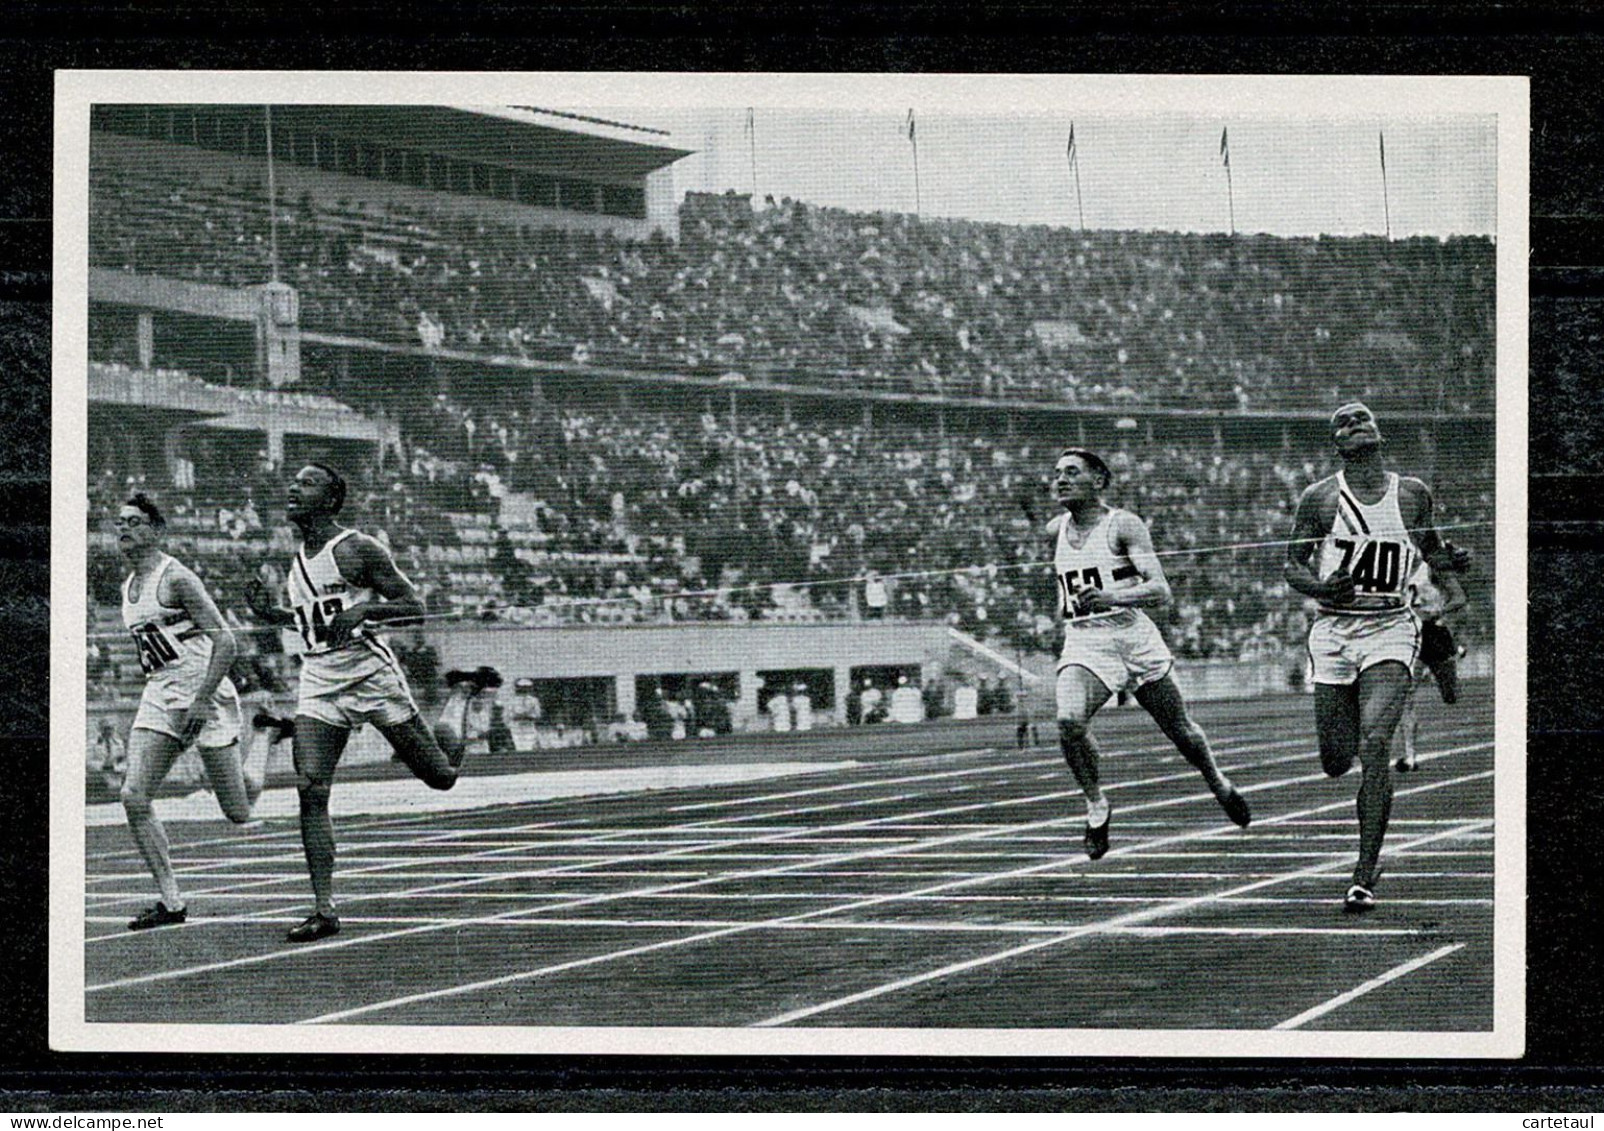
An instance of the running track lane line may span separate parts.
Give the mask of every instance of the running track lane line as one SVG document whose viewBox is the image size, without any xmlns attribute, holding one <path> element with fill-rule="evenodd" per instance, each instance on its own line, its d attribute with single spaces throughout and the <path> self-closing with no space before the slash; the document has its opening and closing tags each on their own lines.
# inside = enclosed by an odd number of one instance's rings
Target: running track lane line
<svg viewBox="0 0 1604 1131">
<path fill-rule="evenodd" d="M 1349 858 L 1344 854 L 1327 862 L 1219 892 L 1189 897 L 1086 925 L 1048 939 L 1040 940 L 964 961 L 753 1023 L 752 1027 L 778 1027 L 824 1013 L 1057 945 L 1114 928 L 1139 926 L 1155 920 L 1292 880 L 1326 873 L 1344 864 Z M 1399 846 L 1393 850 L 1399 854 L 1417 846 L 1489 826 L 1493 823 L 1489 819 L 1471 822 L 1457 828 L 1419 838 Z"/>
<path fill-rule="evenodd" d="M 1365 995 L 1465 947 L 1467 943 L 1458 943 L 1444 946 L 1434 951 L 1407 961 L 1327 1001 L 1274 1026 L 1274 1030 L 1293 1030 Z"/>
<path fill-rule="evenodd" d="M 937 780 L 976 773 L 995 772 L 999 767 L 994 764 L 955 771 L 951 770 L 913 775 L 873 778 L 866 782 L 852 782 L 793 792 L 795 796 L 832 792 L 845 788 L 873 788 L 888 785 Z M 802 807 L 763 814 L 714 818 L 671 826 L 656 826 L 655 832 L 688 832 L 704 829 L 719 831 L 734 831 L 718 827 L 748 821 L 763 816 L 793 817 L 800 814 L 844 807 L 837 805 Z M 252 887 L 271 887 L 293 881 L 294 875 L 260 880 L 249 883 L 199 889 L 191 894 L 198 896 L 220 894 Z M 639 835 L 641 830 L 635 829 L 591 834 L 574 841 L 560 842 L 563 847 L 571 848 L 580 845 L 622 840 L 632 835 Z M 1222 752 L 1237 755 L 1285 746 L 1285 741 L 1267 742 L 1255 740 Z M 1109 788 L 1129 788 L 1189 777 L 1187 770 L 1172 774 L 1130 782 L 1113 784 Z M 363 874 L 399 869 L 412 866 L 410 862 L 404 861 L 350 870 L 341 874 Z M 543 821 L 495 831 L 514 832 L 540 830 L 550 830 L 561 827 L 561 822 Z M 494 849 L 443 858 L 443 863 L 454 859 L 478 859 L 492 857 L 511 850 Z M 404 847 L 449 838 L 449 834 L 437 833 L 410 841 L 394 841 L 392 845 Z M 1296 755 L 1261 762 L 1229 767 L 1233 771 L 1244 768 L 1255 768 L 1295 760 Z M 251 863 L 262 863 L 278 860 L 300 859 L 299 854 L 290 851 L 271 857 L 251 857 Z M 1169 746 L 1153 746 L 1127 751 L 1127 755 L 1162 752 Z M 100 898 L 101 893 L 89 893 L 89 897 L 103 905 L 114 901 Z M 546 872 L 508 873 L 508 877 L 537 876 Z M 200 869 L 188 868 L 179 870 L 181 874 L 208 874 Z M 1060 795 L 1051 793 L 1036 797 L 1032 800 L 1051 800 Z M 970 808 L 986 808 L 993 804 L 1011 804 L 1013 800 L 974 806 Z M 913 795 L 894 795 L 880 800 L 900 800 Z M 862 822 L 836 826 L 840 828 L 864 827 Z M 781 836 L 794 837 L 801 835 L 794 830 L 788 830 Z M 739 843 L 764 843 L 770 838 L 760 837 L 752 841 Z M 872 803 L 872 799 L 868 801 L 848 802 L 847 806 Z M 464 882 L 469 885 L 486 881 L 480 878 Z M 953 810 L 938 810 L 934 812 L 962 812 L 961 808 Z M 685 846 L 694 851 L 700 851 L 703 846 Z M 1461 727 L 1453 730 L 1455 736 L 1467 728 Z M 576 864 L 575 869 L 594 865 Z M 1251 792 L 1255 787 L 1250 787 L 1243 792 Z M 1443 753 L 1455 753 L 1452 749 Z M 453 885 L 439 885 L 441 887 L 457 886 Z M 276 837 L 287 833 L 276 833 Z M 360 896 L 352 899 L 368 898 Z M 374 846 L 368 843 L 365 848 Z"/>
<path fill-rule="evenodd" d="M 564 900 L 540 906 L 458 921 L 457 926 L 470 926 L 604 902 L 654 895 L 683 888 L 780 873 L 966 841 L 1001 836 L 1021 828 L 1042 828 L 1059 824 L 1065 819 L 1057 817 L 1021 826 L 984 826 L 981 830 L 933 838 L 911 838 L 881 848 L 831 856 L 812 856 L 783 867 L 717 874 L 697 880 Z M 577 874 L 588 868 L 693 856 L 706 851 L 746 845 L 783 843 L 817 833 L 818 829 L 802 826 L 733 841 L 702 841 L 662 851 L 591 860 L 543 869 L 506 872 L 415 887 L 399 892 L 372 892 L 347 897 L 346 903 L 431 894 L 490 882 Z M 86 993 L 185 976 L 305 954 L 315 950 L 334 949 L 449 928 L 448 926 L 423 926 L 325 942 L 191 968 L 138 975 L 86 987 Z M 1036 803 L 1072 796 L 1075 791 L 1063 791 L 928 810 L 915 816 L 940 815 Z M 296 875 L 206 889 L 195 894 L 227 894 L 295 881 Z M 1109 790 L 1188 779 L 1196 773 L 1188 770 L 1107 786 Z M 883 822 L 908 818 L 906 813 L 867 819 L 826 827 L 833 831 L 876 827 Z M 568 848 L 639 835 L 639 830 L 624 830 L 567 841 Z M 1210 796 L 1202 794 L 1160 800 L 1126 808 L 1123 812 L 1170 807 Z M 721 816 L 671 827 L 685 832 L 750 819 Z M 146 938 L 129 932 L 111 931 L 85 939 L 87 943 Z M 413 866 L 413 861 L 403 860 L 392 864 L 371 866 L 340 874 L 366 874 Z M 1242 792 L 1325 778 L 1325 774 L 1311 774 L 1247 788 Z M 840 808 L 843 802 L 766 814 L 784 816 Z M 895 794 L 844 804 L 915 800 L 923 794 Z M 1250 764 L 1255 767 L 1299 760 L 1307 756 L 1300 752 Z M 287 909 L 270 907 L 249 917 L 272 921 Z M 1486 743 L 1421 756 L 1422 760 L 1479 748 Z M 494 849 L 457 858 L 484 858 L 511 851 Z M 193 929 L 198 923 L 180 925 L 177 930 Z M 304 902 L 297 896 L 290 907 Z"/>
<path fill-rule="evenodd" d="M 807 813 L 873 803 L 877 800 L 905 800 L 918 794 L 899 794 L 877 799 L 863 799 L 829 805 L 801 807 L 765 813 L 706 818 L 699 821 L 636 829 L 623 829 L 585 835 L 582 826 L 574 830 L 582 834 L 579 839 L 556 843 L 566 848 L 621 840 L 647 832 L 691 832 L 703 829 L 711 831 L 740 831 L 720 827 L 765 817 L 792 817 Z M 965 769 L 886 777 L 871 777 L 866 781 L 858 781 L 794 791 L 784 796 L 797 797 L 849 789 L 873 789 L 889 785 L 928 782 L 967 775 L 996 772 L 998 765 L 988 764 Z M 294 881 L 298 877 L 292 875 L 242 884 L 198 889 L 191 896 L 213 895 L 251 887 L 266 887 Z M 547 820 L 511 827 L 488 826 L 485 830 L 486 834 L 561 829 L 563 822 Z M 451 833 L 435 833 L 409 841 L 403 840 L 364 844 L 363 848 L 382 847 L 408 847 L 451 838 Z M 292 849 L 272 855 L 240 858 L 247 864 L 300 861 L 303 854 Z M 341 875 L 365 874 L 413 866 L 411 861 L 400 862 L 342 871 Z M 442 862 L 487 858 L 511 849 L 494 849 L 442 858 Z M 216 864 L 203 868 L 193 866 L 177 869 L 177 875 L 204 877 L 215 874 Z M 1283 741 L 1278 743 L 1260 742 L 1248 743 L 1234 749 L 1230 753 L 1238 754 L 1284 745 Z M 1170 748 L 1166 745 L 1127 751 L 1128 755 L 1159 753 Z M 292 830 L 259 834 L 250 839 L 282 838 L 295 835 Z M 97 899 L 103 893 L 89 892 L 88 898 L 98 900 L 99 905 L 126 900 Z M 759 803 L 768 799 L 760 797 L 748 799 L 733 799 L 730 803 Z M 785 836 L 799 836 L 803 834 L 795 830 L 787 830 Z M 975 753 L 983 754 L 993 752 L 988 748 Z M 1050 760 L 1042 759 L 1038 764 L 1047 764 Z M 120 851 L 117 856 L 134 854 Z M 765 838 L 758 838 L 754 843 L 761 843 Z M 1128 785 L 1140 785 L 1144 782 L 1135 782 Z"/>
<path fill-rule="evenodd" d="M 904 899 L 1027 875 L 1067 866 L 1068 861 L 1058 860 L 987 876 L 949 882 L 907 892 L 894 893 L 770 920 L 750 923 L 734 928 L 711 931 L 650 943 L 532 970 L 518 972 L 472 983 L 423 992 L 334 1012 L 303 1020 L 296 1024 L 327 1023 L 427 1000 L 433 1000 L 600 964 L 615 960 L 826 916 L 841 914 Z M 1150 845 L 1180 842 L 1239 831 L 1233 826 L 1227 825 L 1205 830 L 1190 832 L 1146 843 Z M 1399 791 L 1399 795 L 1422 792 L 1491 777 L 1492 770 Z M 1322 869 L 1312 866 L 1295 873 L 1256 882 L 1211 898 L 1240 894 L 1305 874 L 1316 874 Z M 1098 924 L 1078 932 L 1083 934 L 1102 926 L 1135 924 L 1157 916 L 1135 912 Z M 1351 806 L 1351 799 L 1344 800 L 1293 813 L 1286 817 L 1301 817 Z M 987 961 L 1052 944 L 1056 939 L 1006 952 Z M 1433 834 L 1414 843 L 1424 843 L 1459 834 L 1460 828 L 1448 832 Z M 1134 854 L 1143 846 L 1139 844 L 1116 849 L 1109 854 Z M 1344 854 L 1323 865 L 1326 870 L 1339 865 L 1348 857 Z M 1467 828 L 1481 828 L 1492 824 L 1491 819 L 1471 823 Z M 774 869 L 769 873 L 794 870 Z M 971 961 L 963 966 L 983 964 Z M 1194 896 L 1188 903 L 1200 901 Z M 876 991 L 870 991 L 867 996 L 875 996 Z"/>
<path fill-rule="evenodd" d="M 702 842 L 661 852 L 577 862 L 571 865 L 543 869 L 493 874 L 409 889 L 401 894 L 424 894 L 513 879 L 546 877 L 632 861 L 647 861 L 696 855 L 705 851 L 751 844 L 767 844 L 801 839 L 820 830 L 802 827 L 731 842 Z M 693 832 L 699 830 L 738 831 L 722 827 L 764 817 L 789 817 L 821 811 L 918 798 L 924 793 L 900 794 L 748 815 L 712 818 L 666 827 L 658 826 L 655 831 Z M 1041 794 L 947 807 L 912 815 L 919 818 L 1057 800 L 1075 795 L 1076 790 L 1060 790 Z M 273 887 L 295 881 L 294 874 L 277 878 L 199 889 L 193 895 L 228 894 L 250 888 Z M 1196 772 L 1189 768 L 1138 780 L 1111 784 L 1106 789 L 1129 789 L 1191 778 Z M 952 771 L 852 784 L 873 788 L 887 784 L 947 777 L 976 772 L 995 772 L 999 766 L 985 766 L 962 771 Z M 641 834 L 641 829 L 625 829 L 602 834 L 595 834 L 563 843 L 566 848 L 623 840 Z M 874 818 L 827 827 L 825 832 L 876 827 L 893 820 L 906 820 L 909 814 L 899 814 L 890 818 Z M 1238 764 L 1228 768 L 1233 772 L 1242 769 L 1259 768 L 1300 760 L 1307 755 L 1300 751 L 1258 762 Z M 396 862 L 349 870 L 344 875 L 368 874 L 414 867 L 416 862 L 405 859 Z M 894 854 L 903 847 L 934 846 L 972 839 L 970 835 L 920 841 L 916 838 L 905 846 L 892 846 L 878 854 Z M 1122 812 L 1133 812 L 1148 808 L 1159 808 L 1201 799 L 1205 794 L 1157 802 L 1146 803 L 1138 808 L 1127 808 Z M 449 860 L 484 859 L 510 853 L 512 849 L 498 848 L 442 859 Z M 1278 742 L 1255 742 L 1236 748 L 1234 754 L 1285 747 L 1287 743 L 1283 740 Z M 1304 777 L 1246 787 L 1244 793 L 1296 782 L 1323 779 L 1323 774 L 1311 774 Z M 401 931 L 355 940 L 321 944 L 320 948 L 349 945 L 361 941 L 373 941 L 413 932 Z M 1481 743 L 1422 755 L 1423 761 L 1480 748 Z M 86 943 L 137 938 L 124 932 L 109 932 L 86 939 Z M 352 903 L 387 898 L 395 893 L 373 892 L 348 897 L 346 903 Z M 650 889 L 592 898 L 595 902 L 653 893 Z M 733 873 L 723 877 L 712 877 L 698 882 L 711 883 L 745 876 L 752 873 Z M 984 837 L 1003 836 L 1008 830 L 985 825 Z M 559 910 L 574 904 L 559 904 L 545 908 L 528 909 L 525 913 L 538 913 L 548 910 Z M 1019 827 L 1028 829 L 1056 825 L 1060 819 L 1055 819 Z M 123 981 L 88 987 L 97 990 L 130 983 Z M 282 909 L 274 908 L 257 914 L 262 918 L 271 918 Z M 848 854 L 837 859 L 846 860 L 858 859 L 862 854 Z M 517 914 L 508 912 L 486 920 L 491 921 Z M 1159 746 L 1130 753 L 1160 751 Z M 811 861 L 805 860 L 793 867 L 809 867 Z M 830 792 L 838 787 L 822 787 L 818 792 Z M 814 863 L 823 863 L 831 858 L 814 858 Z M 304 902 L 298 897 L 294 897 L 292 907 Z M 548 822 L 526 827 L 550 827 Z M 1455 728 L 1456 735 L 1467 728 Z M 283 899 L 290 902 L 292 897 L 286 894 Z M 190 929 L 187 924 L 177 929 Z M 395 842 L 404 846 L 409 842 Z"/>
<path fill-rule="evenodd" d="M 1045 828 L 1063 823 L 1067 818 L 1056 817 L 1020 825 L 995 827 L 989 830 L 891 845 L 884 848 L 815 858 L 775 868 L 722 873 L 700 880 L 618 892 L 457 921 L 456 929 L 607 902 L 738 880 L 759 878 L 905 852 L 911 847 L 933 847 L 1014 833 L 1024 829 Z M 220 969 L 237 967 L 452 928 L 426 925 L 351 938 L 344 938 L 185 968 L 135 975 L 86 987 L 88 993 L 203 974 Z M 978 802 L 929 811 L 926 816 L 1006 807 L 1075 795 L 1076 791 L 1056 791 L 1036 797 L 1013 798 L 998 802 Z M 925 894 L 1064 866 L 1063 860 L 1055 860 L 1004 873 L 990 874 L 934 886 L 908 894 Z M 1237 831 L 1234 825 L 1222 825 L 1199 831 L 1133 844 L 1115 850 L 1109 855 L 1123 855 L 1141 846 L 1153 847 Z M 1208 793 L 1161 799 L 1124 808 L 1125 813 L 1167 808 L 1213 798 Z M 1323 772 L 1296 776 L 1245 788 L 1244 793 L 1329 779 Z M 620 858 L 611 865 L 629 861 L 680 858 L 706 846 L 689 847 Z M 569 867 L 509 873 L 504 878 L 530 878 L 572 873 L 597 864 L 590 862 Z M 1492 747 L 1492 742 L 1479 742 L 1422 755 L 1423 761 Z M 775 843 L 817 831 L 805 827 L 784 833 L 764 835 L 743 843 Z M 488 881 L 483 877 L 471 880 L 424 886 L 402 893 L 410 894 L 455 888 Z M 883 821 L 908 819 L 908 813 L 841 824 L 833 829 L 872 827 Z M 1190 778 L 1196 772 L 1188 768 L 1187 772 L 1165 775 L 1138 783 L 1118 783 L 1109 789 Z M 1253 765 L 1271 765 L 1305 758 L 1302 751 Z M 1349 801 L 1294 814 L 1301 817 L 1350 805 Z M 1418 792 L 1457 782 L 1455 778 L 1445 783 L 1434 783 L 1403 792 Z M 374 893 L 349 899 L 382 899 L 385 893 Z M 257 913 L 259 918 L 273 918 L 277 909 Z M 1462 780 L 1492 776 L 1489 770 Z M 834 910 L 849 910 L 860 904 L 848 904 Z M 105 937 L 130 937 L 119 932 Z M 818 913 L 834 913 L 827 907 Z"/>
<path fill-rule="evenodd" d="M 737 806 L 843 791 L 915 783 L 928 783 L 950 778 L 989 773 L 1005 768 L 1061 765 L 1060 758 L 1034 758 L 1022 763 L 1003 760 L 972 767 L 886 776 L 873 775 L 877 763 L 862 766 L 870 772 L 866 780 L 811 787 L 775 794 L 726 799 L 697 806 L 672 807 L 666 813 L 688 808 Z M 1241 755 L 1285 745 L 1285 740 L 1268 740 L 1249 735 L 1238 745 L 1215 751 L 1218 757 Z M 294 830 L 272 830 L 240 837 L 212 838 L 184 846 L 188 848 L 221 843 L 285 839 L 295 836 Z M 437 813 L 375 819 L 352 826 L 352 831 L 430 821 Z M 672 831 L 713 828 L 732 822 L 750 821 L 757 815 L 747 814 L 667 826 Z M 1106 754 L 1104 758 L 1122 758 L 1165 753 L 1173 748 L 1169 743 L 1137 747 Z M 544 828 L 561 829 L 566 822 L 549 820 L 510 828 L 487 827 L 484 832 L 517 832 Z M 992 746 L 957 752 L 943 757 L 999 757 L 1008 753 Z M 603 841 L 630 835 L 640 830 L 619 830 L 612 833 L 591 833 L 589 840 L 569 844 Z M 301 860 L 301 854 L 290 850 L 268 857 L 249 857 L 254 862 Z M 412 841 L 379 842 L 400 846 L 450 839 L 451 833 L 437 833 Z M 91 859 L 139 858 L 135 850 L 119 850 L 110 853 L 92 854 Z M 204 869 L 194 867 L 178 869 L 180 875 L 206 875 Z M 804 808 L 779 811 L 779 815 L 789 816 L 814 810 Z M 1468 723 L 1453 729 L 1453 733 L 1475 729 Z M 212 894 L 220 889 L 208 889 L 193 894 Z M 575 831 L 581 831 L 585 821 L 578 821 Z"/>
</svg>

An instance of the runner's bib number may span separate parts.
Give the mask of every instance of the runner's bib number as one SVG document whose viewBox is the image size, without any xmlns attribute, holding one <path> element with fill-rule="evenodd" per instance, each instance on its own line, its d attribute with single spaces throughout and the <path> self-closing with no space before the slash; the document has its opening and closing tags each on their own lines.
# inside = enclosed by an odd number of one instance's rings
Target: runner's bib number
<svg viewBox="0 0 1604 1131">
<path fill-rule="evenodd" d="M 1094 566 L 1081 570 L 1069 569 L 1058 574 L 1058 580 L 1065 617 L 1073 617 L 1076 596 L 1081 590 L 1089 588 L 1101 589 L 1103 585 L 1100 570 Z"/>
<path fill-rule="evenodd" d="M 178 650 L 174 643 L 156 622 L 145 622 L 132 629 L 131 634 L 136 645 L 142 669 L 148 674 L 158 671 L 178 659 Z"/>
<path fill-rule="evenodd" d="M 293 610 L 301 636 L 308 648 L 327 644 L 330 623 L 344 609 L 343 600 L 336 596 L 313 601 L 308 605 L 296 605 Z"/>
</svg>

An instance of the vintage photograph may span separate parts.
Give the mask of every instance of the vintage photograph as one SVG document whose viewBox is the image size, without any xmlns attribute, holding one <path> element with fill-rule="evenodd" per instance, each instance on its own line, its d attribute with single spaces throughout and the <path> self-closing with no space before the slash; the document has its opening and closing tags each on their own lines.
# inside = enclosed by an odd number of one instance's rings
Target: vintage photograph
<svg viewBox="0 0 1604 1131">
<path fill-rule="evenodd" d="M 340 75 L 66 72 L 57 77 L 51 1042 L 58 1049 L 1510 1057 L 1524 1048 L 1525 80 L 849 75 Z"/>
</svg>

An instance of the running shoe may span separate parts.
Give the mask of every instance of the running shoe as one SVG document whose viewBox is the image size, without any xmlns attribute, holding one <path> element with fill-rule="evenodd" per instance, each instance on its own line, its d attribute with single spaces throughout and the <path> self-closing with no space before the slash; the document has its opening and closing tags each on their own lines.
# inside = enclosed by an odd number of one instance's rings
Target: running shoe
<svg viewBox="0 0 1604 1131">
<path fill-rule="evenodd" d="M 286 941 L 293 943 L 313 942 L 337 934 L 340 929 L 340 921 L 336 916 L 314 913 L 297 926 L 289 930 L 286 936 Z"/>
<path fill-rule="evenodd" d="M 171 909 L 159 900 L 156 904 L 143 910 L 140 914 L 128 923 L 128 930 L 146 930 L 159 927 L 184 923 L 187 918 L 187 908 Z"/>
<path fill-rule="evenodd" d="M 1228 817 L 1239 827 L 1248 827 L 1252 818 L 1251 809 L 1247 801 L 1233 785 L 1228 794 L 1219 800 L 1220 805 Z"/>
<path fill-rule="evenodd" d="M 1371 887 L 1356 883 L 1348 888 L 1344 901 L 1344 912 L 1352 914 L 1365 913 L 1374 909 L 1376 905 L 1376 898 Z"/>
<path fill-rule="evenodd" d="M 1111 823 L 1111 809 L 1109 818 L 1104 821 L 1102 825 L 1095 827 L 1087 824 L 1084 835 L 1084 849 L 1088 857 L 1092 860 L 1098 860 L 1109 851 L 1109 831 Z"/>
<path fill-rule="evenodd" d="M 1411 756 L 1402 756 L 1394 764 L 1394 771 L 1401 773 L 1412 772 L 1418 770 L 1418 763 L 1415 757 Z"/>
</svg>

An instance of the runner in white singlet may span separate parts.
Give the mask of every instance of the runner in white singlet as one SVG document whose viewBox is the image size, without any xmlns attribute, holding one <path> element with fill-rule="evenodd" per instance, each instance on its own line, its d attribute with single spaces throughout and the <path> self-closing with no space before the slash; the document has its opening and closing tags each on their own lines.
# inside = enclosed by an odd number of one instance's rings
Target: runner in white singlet
<svg viewBox="0 0 1604 1131">
<path fill-rule="evenodd" d="M 1111 810 L 1100 785 L 1099 749 L 1089 730 L 1090 721 L 1113 694 L 1129 689 L 1190 764 L 1198 769 L 1225 812 L 1238 826 L 1248 826 L 1252 815 L 1245 799 L 1218 767 L 1203 731 L 1191 718 L 1171 674 L 1174 660 L 1158 629 L 1143 609 L 1163 606 L 1172 599 L 1169 586 L 1145 525 L 1132 513 L 1105 505 L 1101 496 L 1113 477 L 1105 462 L 1092 452 L 1071 447 L 1062 453 L 1055 464 L 1054 490 L 1064 513 L 1048 522 L 1060 611 L 1065 623 L 1064 647 L 1058 664 L 1057 707 L 1062 754 L 1086 797 L 1085 852 L 1094 860 L 1107 852 Z"/>
<path fill-rule="evenodd" d="M 1331 418 L 1332 437 L 1344 469 L 1310 486 L 1299 499 L 1284 577 L 1295 591 L 1317 600 L 1320 610 L 1309 632 L 1309 651 L 1314 674 L 1316 723 L 1323 769 L 1338 777 L 1359 760 L 1364 770 L 1357 801 L 1360 825 L 1359 856 L 1343 906 L 1354 913 L 1371 910 L 1393 792 L 1389 760 L 1389 745 L 1402 713 L 1420 645 L 1420 621 L 1407 602 L 1406 586 L 1421 561 L 1429 563 L 1439 583 L 1468 566 L 1468 556 L 1445 543 L 1434 527 L 1433 499 L 1424 482 L 1385 470 L 1381 456 L 1382 437 L 1372 411 L 1356 401 L 1338 408 Z"/>
<path fill-rule="evenodd" d="M 1438 678 L 1430 662 L 1429 649 L 1431 633 L 1443 634 L 1452 652 L 1452 636 L 1443 622 L 1444 617 L 1464 607 L 1466 600 L 1462 586 L 1453 574 L 1447 575 L 1441 587 L 1434 583 L 1429 567 L 1422 562 L 1406 587 L 1406 599 L 1421 622 L 1422 648 L 1411 671 L 1411 679 L 1398 731 L 1404 749 L 1393 764 L 1396 772 L 1413 772 L 1418 769 L 1417 746 L 1419 724 L 1417 698 L 1421 686 Z M 1449 703 L 1456 701 L 1457 694 L 1450 696 L 1447 685 L 1443 685 L 1443 699 Z M 1446 662 L 1452 664 L 1457 657 L 1450 655 Z"/>
<path fill-rule="evenodd" d="M 289 487 L 286 515 L 303 537 L 286 582 L 289 605 L 282 607 L 259 579 L 246 595 L 253 613 L 270 623 L 297 629 L 305 649 L 293 739 L 299 791 L 302 840 L 316 903 L 313 914 L 287 934 L 288 942 L 311 942 L 339 932 L 332 888 L 335 847 L 328 801 L 336 766 L 354 729 L 368 722 L 376 727 L 411 771 L 433 789 L 448 790 L 457 782 L 458 771 L 422 720 L 401 667 L 376 628 L 380 623 L 419 617 L 424 610 L 410 581 L 397 569 L 388 551 L 374 539 L 340 526 L 335 520 L 345 501 L 346 483 L 336 470 L 315 462 L 301 469 Z"/>
<path fill-rule="evenodd" d="M 246 823 L 262 786 L 262 769 L 242 766 L 240 702 L 227 673 L 237 653 L 234 639 L 202 582 L 193 572 L 161 549 L 166 522 L 157 505 L 141 492 L 127 500 L 114 524 L 119 550 L 132 568 L 122 587 L 122 618 L 134 641 L 146 681 L 128 739 L 127 771 L 120 791 L 132 838 L 160 887 L 161 899 L 129 923 L 129 929 L 140 930 L 186 922 L 187 908 L 172 867 L 168 838 L 151 802 L 179 755 L 193 744 L 225 816 L 235 823 Z"/>
</svg>

